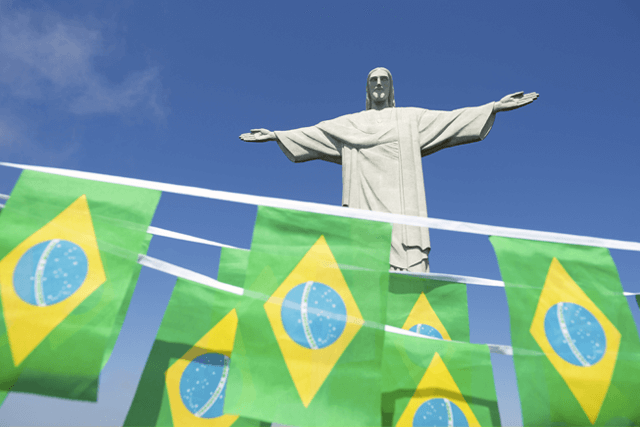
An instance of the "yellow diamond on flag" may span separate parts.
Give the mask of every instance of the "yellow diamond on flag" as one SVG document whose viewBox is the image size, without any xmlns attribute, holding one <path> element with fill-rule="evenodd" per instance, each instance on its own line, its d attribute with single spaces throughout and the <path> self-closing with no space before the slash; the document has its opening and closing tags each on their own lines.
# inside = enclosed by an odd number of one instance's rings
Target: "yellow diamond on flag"
<svg viewBox="0 0 640 427">
<path fill-rule="evenodd" d="M 174 426 L 187 426 L 202 427 L 206 426 L 229 427 L 240 417 L 236 415 L 223 414 L 223 407 L 229 370 L 229 364 L 238 322 L 236 311 L 233 309 L 210 330 L 188 351 L 167 370 L 165 375 L 171 413 Z"/>
<path fill-rule="evenodd" d="M 421 293 L 408 316 L 402 328 L 408 330 L 424 335 L 446 340 L 451 340 L 451 339 L 447 331 L 430 304 L 424 293 Z"/>
<path fill-rule="evenodd" d="M 308 407 L 313 398 L 335 365 L 364 323 L 362 316 L 324 236 L 321 236 L 264 305 L 265 310 L 289 372 L 304 406 Z"/>
<path fill-rule="evenodd" d="M 481 426 L 459 389 L 438 353 L 436 352 L 429 366 L 425 372 L 408 404 L 398 420 L 396 426 L 433 425 L 446 425 L 450 426 L 461 425 L 467 425 L 471 427 Z"/>
<path fill-rule="evenodd" d="M 17 246 L 0 261 L 0 288 L 3 312 L 13 360 L 16 367 L 79 305 L 106 280 L 89 208 L 86 197 L 83 195 L 52 220 Z"/>
<path fill-rule="evenodd" d="M 611 382 L 620 344 L 621 334 L 569 275 L 557 259 L 553 257 L 530 329 L 531 334 L 554 367 L 564 380 L 579 403 L 592 424 L 595 423 Z"/>
</svg>

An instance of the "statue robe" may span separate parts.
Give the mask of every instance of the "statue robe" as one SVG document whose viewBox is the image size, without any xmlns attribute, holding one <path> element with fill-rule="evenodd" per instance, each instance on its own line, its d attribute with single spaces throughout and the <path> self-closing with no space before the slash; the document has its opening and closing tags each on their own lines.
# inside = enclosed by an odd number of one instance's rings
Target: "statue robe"
<svg viewBox="0 0 640 427">
<path fill-rule="evenodd" d="M 426 217 L 427 210 L 421 157 L 431 154 L 444 148 L 482 140 L 489 132 L 494 121 L 493 102 L 484 106 L 465 108 L 452 111 L 434 111 L 418 108 L 386 108 L 382 110 L 368 110 L 322 122 L 314 126 L 292 130 L 275 132 L 279 146 L 291 161 L 298 162 L 320 159 L 341 164 L 343 176 L 343 206 L 368 210 Z M 427 228 L 394 224 L 393 228 L 390 261 L 392 267 L 414 271 L 426 271 L 428 267 L 428 255 L 430 248 L 429 232 Z"/>
</svg>

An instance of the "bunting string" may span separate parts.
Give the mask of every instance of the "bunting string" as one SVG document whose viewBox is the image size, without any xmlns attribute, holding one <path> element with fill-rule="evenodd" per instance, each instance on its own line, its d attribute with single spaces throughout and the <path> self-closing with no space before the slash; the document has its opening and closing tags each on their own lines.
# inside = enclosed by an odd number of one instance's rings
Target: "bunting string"
<svg viewBox="0 0 640 427">
<path fill-rule="evenodd" d="M 475 234 L 579 245 L 601 247 L 634 251 L 640 251 L 640 242 L 625 241 L 567 234 L 487 225 L 466 222 L 379 212 L 307 202 L 206 189 L 197 187 L 178 185 L 96 173 L 57 168 L 26 165 L 4 162 L 0 162 L 1 166 L 24 169 L 65 176 L 150 189 L 179 194 L 253 205 L 258 205 L 323 214 L 399 224 Z"/>
<path fill-rule="evenodd" d="M 505 287 L 504 282 L 499 280 L 451 274 L 437 273 L 424 273 L 400 271 L 393 271 L 397 274 L 403 274 L 452 283 L 458 283 L 468 285 L 476 285 L 494 287 Z M 241 250 L 250 250 L 245 248 L 241 248 L 234 246 L 190 235 L 153 226 L 148 226 L 147 233 L 154 235 L 184 241 L 203 244 L 216 247 L 223 247 Z M 184 270 L 183 274 L 194 274 L 199 275 L 188 279 L 204 284 L 203 280 L 211 279 L 188 270 Z M 357 267 L 346 265 L 338 265 L 337 268 L 346 269 L 352 269 Z M 623 296 L 631 296 L 640 295 L 639 293 L 628 292 L 624 291 Z M 2 194 L 0 194 L 0 199 L 8 200 L 10 196 Z M 181 267 L 174 266 L 176 269 Z M 182 277 L 189 278 L 184 276 L 177 276 Z"/>
</svg>

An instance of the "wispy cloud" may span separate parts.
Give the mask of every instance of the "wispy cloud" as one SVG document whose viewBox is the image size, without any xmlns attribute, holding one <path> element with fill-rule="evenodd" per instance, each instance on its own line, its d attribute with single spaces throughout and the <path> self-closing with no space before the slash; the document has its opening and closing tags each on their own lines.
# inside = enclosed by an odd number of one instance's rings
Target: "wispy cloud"
<svg viewBox="0 0 640 427">
<path fill-rule="evenodd" d="M 144 110 L 158 118 L 163 118 L 168 110 L 162 101 L 162 89 L 158 67 L 149 67 L 143 70 L 132 71 L 121 83 L 110 82 L 94 65 L 95 58 L 104 52 L 102 36 L 99 30 L 89 28 L 81 22 L 62 18 L 56 15 L 49 14 L 42 24 L 36 24 L 27 10 L 9 14 L 3 11 L 0 21 L 0 81 L 12 96 L 25 100 L 45 102 L 57 102 L 58 106 L 78 115 L 93 114 L 124 114 Z"/>
<path fill-rule="evenodd" d="M 49 146 L 38 141 L 34 136 L 35 131 L 32 126 L 28 125 L 19 117 L 3 108 L 0 108 L 0 153 L 2 153 L 2 160 L 9 160 L 19 162 L 34 162 L 37 164 L 57 165 L 67 163 L 81 148 L 81 144 L 73 137 L 63 143 L 57 144 L 53 146 Z"/>
</svg>

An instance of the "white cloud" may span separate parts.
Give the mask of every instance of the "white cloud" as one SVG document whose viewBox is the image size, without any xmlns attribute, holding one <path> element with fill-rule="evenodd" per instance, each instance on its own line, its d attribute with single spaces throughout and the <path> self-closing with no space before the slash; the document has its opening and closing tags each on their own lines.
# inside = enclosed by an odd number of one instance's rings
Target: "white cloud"
<svg viewBox="0 0 640 427">
<path fill-rule="evenodd" d="M 0 152 L 2 155 L 2 160 L 9 160 L 17 162 L 33 162 L 37 164 L 58 165 L 66 163 L 71 159 L 81 150 L 81 144 L 73 137 L 65 141 L 57 141 L 57 144 L 53 146 L 39 142 L 34 136 L 34 131 L 33 127 L 28 125 L 16 115 L 9 112 L 4 109 L 0 109 Z"/>
<path fill-rule="evenodd" d="M 36 25 L 28 12 L 21 12 L 10 15 L 3 11 L 0 21 L 0 84 L 4 84 L 12 96 L 25 100 L 55 102 L 75 114 L 124 114 L 142 108 L 159 118 L 166 116 L 166 108 L 161 101 L 162 87 L 159 77 L 159 70 L 154 66 L 144 70 L 131 72 L 121 83 L 110 83 L 94 66 L 94 59 L 104 52 L 101 31 L 88 28 L 80 22 L 49 14 L 42 25 Z"/>
</svg>

